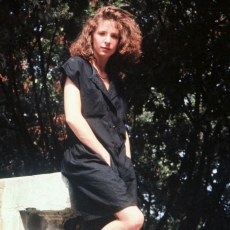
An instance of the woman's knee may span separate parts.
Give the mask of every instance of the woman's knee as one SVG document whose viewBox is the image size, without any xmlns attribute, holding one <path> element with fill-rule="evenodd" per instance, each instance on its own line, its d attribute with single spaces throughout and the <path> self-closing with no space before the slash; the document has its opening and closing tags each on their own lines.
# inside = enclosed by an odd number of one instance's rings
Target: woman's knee
<svg viewBox="0 0 230 230">
<path fill-rule="evenodd" d="M 142 225 L 143 227 L 144 219 L 143 214 L 139 215 L 136 219 L 136 217 L 133 217 L 132 220 L 131 218 L 127 226 L 128 227 L 127 230 L 137 230 L 141 229 Z"/>
<path fill-rule="evenodd" d="M 131 207 L 126 208 L 117 213 L 116 214 L 117 218 L 124 223 L 125 227 L 125 229 L 130 230 L 139 230 L 143 225 L 144 221 L 144 217 L 141 211 L 135 206 L 131 206 Z"/>
<path fill-rule="evenodd" d="M 138 230 L 143 226 L 144 221 L 144 217 L 141 211 L 138 212 L 140 213 L 138 213 L 134 216 L 131 217 L 130 222 L 132 228 L 131 229 L 135 230 L 139 229 Z"/>
</svg>

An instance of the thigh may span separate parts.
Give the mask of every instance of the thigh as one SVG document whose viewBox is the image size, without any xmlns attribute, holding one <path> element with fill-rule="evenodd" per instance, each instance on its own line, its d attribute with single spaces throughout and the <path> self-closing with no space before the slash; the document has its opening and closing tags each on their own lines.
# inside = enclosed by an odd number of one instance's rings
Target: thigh
<svg viewBox="0 0 230 230">
<path fill-rule="evenodd" d="M 118 219 L 125 222 L 126 221 L 128 221 L 133 220 L 131 221 L 142 219 L 143 217 L 143 215 L 139 208 L 136 206 L 130 206 L 126 208 L 125 208 L 120 211 L 115 213 L 115 215 L 117 218 Z"/>
</svg>

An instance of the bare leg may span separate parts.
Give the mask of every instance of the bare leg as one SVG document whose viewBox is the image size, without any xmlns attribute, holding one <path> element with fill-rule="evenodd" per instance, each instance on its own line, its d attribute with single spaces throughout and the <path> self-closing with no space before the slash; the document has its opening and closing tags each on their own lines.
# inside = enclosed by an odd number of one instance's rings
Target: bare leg
<svg viewBox="0 0 230 230">
<path fill-rule="evenodd" d="M 115 220 L 104 226 L 102 230 L 138 230 L 142 227 L 144 220 L 143 214 L 141 212 L 138 208 L 137 206 L 130 206 L 116 213 L 115 215 L 117 218 L 117 220 Z"/>
</svg>

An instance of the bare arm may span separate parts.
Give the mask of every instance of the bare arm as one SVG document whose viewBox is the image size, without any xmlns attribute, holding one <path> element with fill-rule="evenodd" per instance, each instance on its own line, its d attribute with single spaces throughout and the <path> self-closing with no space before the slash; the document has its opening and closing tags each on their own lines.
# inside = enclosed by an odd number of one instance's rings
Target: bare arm
<svg viewBox="0 0 230 230">
<path fill-rule="evenodd" d="M 81 105 L 80 92 L 79 90 L 69 78 L 67 77 L 64 88 L 64 105 L 66 120 L 67 123 L 79 140 L 88 147 L 94 152 L 99 155 L 106 161 L 109 166 L 110 164 L 110 156 L 106 149 L 103 146 L 98 140 L 91 129 L 84 117 L 82 116 L 81 109 Z"/>
<path fill-rule="evenodd" d="M 131 158 L 131 154 L 130 143 L 128 133 L 126 130 L 126 143 L 125 141 L 126 155 L 127 157 Z"/>
</svg>

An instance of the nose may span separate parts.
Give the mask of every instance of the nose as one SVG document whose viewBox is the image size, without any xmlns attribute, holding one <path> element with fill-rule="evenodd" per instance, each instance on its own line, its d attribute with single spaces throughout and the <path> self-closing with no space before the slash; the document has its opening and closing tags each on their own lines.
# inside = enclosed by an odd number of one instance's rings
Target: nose
<svg viewBox="0 0 230 230">
<path fill-rule="evenodd" d="M 107 35 L 105 38 L 105 43 L 110 43 L 111 39 L 110 35 Z"/>
</svg>

